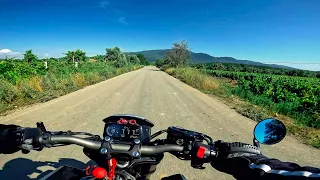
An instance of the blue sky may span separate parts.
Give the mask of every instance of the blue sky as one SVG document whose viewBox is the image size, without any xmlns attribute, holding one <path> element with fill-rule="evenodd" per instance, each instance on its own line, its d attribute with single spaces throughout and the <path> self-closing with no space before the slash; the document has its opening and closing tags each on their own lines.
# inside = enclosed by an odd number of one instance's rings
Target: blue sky
<svg viewBox="0 0 320 180">
<path fill-rule="evenodd" d="M 26 49 L 32 49 L 40 57 L 51 56 L 58 57 L 68 50 L 81 48 L 89 55 L 103 54 L 106 47 L 118 46 L 126 51 L 133 51 L 170 48 L 172 43 L 181 40 L 187 40 L 192 51 L 207 53 L 214 56 L 229 56 L 238 58 L 270 63 L 275 62 L 303 63 L 307 64 L 285 64 L 291 66 L 315 70 L 320 70 L 320 65 L 307 63 L 320 63 L 320 0 L 314 0 L 171 0 L 133 0 L 129 1 L 121 0 L 56 0 L 52 1 L 36 0 L 0 0 L 0 49 L 9 49 L 0 51 L 0 56 L 9 55 L 20 56 Z"/>
</svg>

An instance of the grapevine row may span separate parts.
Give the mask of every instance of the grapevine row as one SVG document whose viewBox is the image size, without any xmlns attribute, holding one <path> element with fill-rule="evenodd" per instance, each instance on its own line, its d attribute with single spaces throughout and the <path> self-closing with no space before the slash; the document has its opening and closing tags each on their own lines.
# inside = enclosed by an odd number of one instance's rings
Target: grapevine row
<svg viewBox="0 0 320 180">
<path fill-rule="evenodd" d="M 320 111 L 320 80 L 316 78 L 292 77 L 288 76 L 274 75 L 252 73 L 236 72 L 226 71 L 204 70 L 204 71 L 212 76 L 229 78 L 238 81 L 238 87 L 246 92 L 254 93 L 252 94 L 257 95 L 263 95 L 269 97 L 274 103 L 278 103 L 289 102 L 295 106 L 294 111 L 297 112 L 312 115 L 313 121 L 308 124 L 314 127 L 320 128 L 320 121 L 319 117 Z"/>
</svg>

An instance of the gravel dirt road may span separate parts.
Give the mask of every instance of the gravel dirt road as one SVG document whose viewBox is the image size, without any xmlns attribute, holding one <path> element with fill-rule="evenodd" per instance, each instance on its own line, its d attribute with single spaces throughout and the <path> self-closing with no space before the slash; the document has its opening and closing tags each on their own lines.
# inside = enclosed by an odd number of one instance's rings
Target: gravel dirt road
<svg viewBox="0 0 320 180">
<path fill-rule="evenodd" d="M 34 127 L 37 121 L 43 121 L 48 130 L 63 130 L 84 131 L 102 135 L 104 126 L 102 119 L 113 114 L 125 113 L 134 114 L 148 118 L 155 124 L 153 132 L 161 129 L 165 129 L 169 126 L 179 126 L 206 133 L 216 140 L 221 139 L 225 141 L 239 141 L 252 143 L 253 132 L 255 122 L 239 114 L 214 98 L 210 97 L 172 77 L 154 67 L 146 67 L 139 70 L 121 75 L 103 82 L 93 85 L 48 102 L 21 109 L 7 116 L 0 117 L 0 123 L 15 124 L 22 126 Z M 39 173 L 52 169 L 56 166 L 66 164 L 80 166 L 78 161 L 87 162 L 88 158 L 82 153 L 82 148 L 75 146 L 45 149 L 41 152 L 32 152 L 25 155 L 20 152 L 12 155 L 0 155 L 0 179 L 27 179 L 39 177 Z M 304 165 L 320 167 L 320 151 L 297 142 L 294 138 L 287 136 L 281 143 L 271 146 L 261 146 L 265 155 L 287 161 L 292 161 Z M 187 179 L 234 179 L 230 176 L 216 171 L 208 164 L 206 170 L 197 170 L 190 167 L 190 162 L 182 161 L 167 153 L 159 166 L 152 179 L 159 179 L 164 176 L 179 173 L 184 174 Z"/>
</svg>

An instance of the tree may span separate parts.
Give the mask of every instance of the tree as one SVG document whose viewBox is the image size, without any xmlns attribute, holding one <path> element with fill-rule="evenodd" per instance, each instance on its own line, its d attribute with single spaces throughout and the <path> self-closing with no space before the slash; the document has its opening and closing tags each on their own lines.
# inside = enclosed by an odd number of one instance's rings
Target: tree
<svg viewBox="0 0 320 180">
<path fill-rule="evenodd" d="M 161 59 L 158 59 L 155 61 L 156 67 L 160 68 L 161 67 L 165 64 L 165 60 Z"/>
<path fill-rule="evenodd" d="M 34 53 L 33 55 L 32 50 L 27 50 L 24 55 L 24 61 L 25 59 L 28 63 L 32 63 L 32 62 L 37 60 L 38 58 Z"/>
<path fill-rule="evenodd" d="M 97 56 L 93 57 L 95 60 L 103 62 L 105 60 L 105 56 L 103 55 L 95 55 Z"/>
<path fill-rule="evenodd" d="M 283 139 L 285 137 L 286 133 L 285 127 L 281 122 L 276 120 L 273 120 L 269 122 L 266 122 L 265 126 L 264 135 L 264 143 L 267 144 L 273 144 L 278 141 Z"/>
<path fill-rule="evenodd" d="M 141 64 L 144 65 L 149 65 L 149 63 L 146 58 L 143 54 L 137 54 L 138 59 L 139 59 Z"/>
<path fill-rule="evenodd" d="M 108 61 L 116 61 L 120 59 L 122 53 L 121 52 L 120 48 L 119 47 L 115 47 L 113 48 L 106 48 L 106 53 L 105 60 Z"/>
<path fill-rule="evenodd" d="M 86 60 L 86 53 L 83 51 L 79 49 L 77 49 L 74 53 L 74 58 L 75 62 L 84 61 Z M 66 53 L 64 54 L 66 55 L 64 59 L 71 63 L 73 62 L 72 57 L 72 55 L 73 51 L 69 51 Z"/>
<path fill-rule="evenodd" d="M 105 59 L 106 61 L 110 61 L 114 62 L 116 67 L 122 67 L 127 65 L 129 60 L 129 55 L 127 59 L 127 55 L 121 52 L 120 48 L 119 47 L 115 47 L 113 48 L 106 48 L 106 54 Z M 137 58 L 133 57 L 134 60 L 132 60 L 137 62 L 138 60 Z"/>
<path fill-rule="evenodd" d="M 115 61 L 115 66 L 119 68 L 122 67 L 126 66 L 128 63 L 127 59 L 125 54 L 121 53 L 119 58 Z"/>
<path fill-rule="evenodd" d="M 135 64 L 139 64 L 140 62 L 139 57 L 138 59 L 137 55 L 127 55 L 126 57 L 129 63 Z"/>
<path fill-rule="evenodd" d="M 189 61 L 190 57 L 188 46 L 188 44 L 186 41 L 182 41 L 180 42 L 174 43 L 172 49 L 165 54 L 165 64 L 166 64 L 172 67 L 176 67 L 184 65 Z"/>
<path fill-rule="evenodd" d="M 48 59 L 51 61 L 55 61 L 59 59 L 57 59 L 52 57 Z"/>
</svg>

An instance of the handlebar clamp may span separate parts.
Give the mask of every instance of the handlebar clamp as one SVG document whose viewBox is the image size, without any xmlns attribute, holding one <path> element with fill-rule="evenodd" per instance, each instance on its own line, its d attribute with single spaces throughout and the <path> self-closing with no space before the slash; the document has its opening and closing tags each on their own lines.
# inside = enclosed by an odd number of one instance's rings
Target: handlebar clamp
<svg viewBox="0 0 320 180">
<path fill-rule="evenodd" d="M 110 154 L 116 153 L 119 154 L 125 154 L 133 158 L 139 158 L 141 155 L 141 142 L 139 139 L 135 139 L 131 144 L 128 144 L 128 142 L 121 142 L 121 144 L 124 144 L 131 145 L 131 146 L 129 150 L 125 149 L 121 150 L 115 150 L 111 147 L 114 146 L 117 144 L 117 143 L 112 140 L 111 137 L 106 136 L 103 142 L 102 143 L 100 150 L 100 154 L 104 154 L 108 155 L 109 158 L 111 158 Z"/>
</svg>

